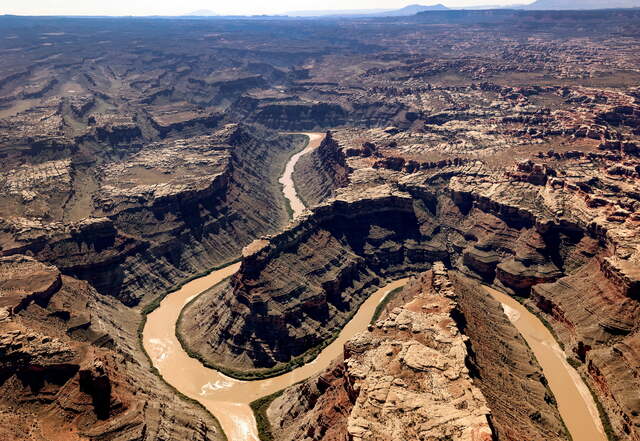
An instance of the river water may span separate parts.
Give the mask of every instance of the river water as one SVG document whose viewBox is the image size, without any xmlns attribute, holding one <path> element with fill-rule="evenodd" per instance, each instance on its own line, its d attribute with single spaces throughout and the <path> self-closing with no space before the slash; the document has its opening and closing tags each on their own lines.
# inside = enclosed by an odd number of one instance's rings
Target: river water
<svg viewBox="0 0 640 441">
<path fill-rule="evenodd" d="M 365 301 L 354 316 L 341 331 L 338 337 L 311 362 L 292 371 L 270 379 L 251 381 L 235 380 L 215 370 L 204 367 L 199 361 L 190 357 L 182 348 L 175 335 L 175 327 L 181 311 L 190 300 L 235 273 L 241 264 L 236 263 L 189 282 L 180 289 L 168 295 L 156 310 L 149 314 L 143 333 L 143 344 L 153 364 L 165 380 L 183 394 L 201 403 L 217 418 L 230 441 L 258 441 L 256 422 L 249 404 L 254 400 L 273 393 L 323 371 L 342 353 L 345 342 L 358 333 L 365 331 L 377 306 L 391 290 L 404 285 L 408 279 L 397 280 L 378 290 Z M 304 150 L 292 156 L 281 179 L 285 195 L 290 201 L 295 216 L 299 215 L 305 208 L 295 192 L 292 179 L 293 169 L 299 158 L 319 145 L 324 135 L 316 133 L 308 133 L 310 141 Z"/>
<path fill-rule="evenodd" d="M 588 388 L 578 373 L 566 360 L 566 355 L 560 347 L 551 333 L 538 318 L 525 307 L 510 296 L 487 286 L 483 288 L 496 300 L 500 302 L 506 315 L 527 342 L 538 361 L 557 401 L 558 409 L 574 441 L 607 441 L 601 422 L 597 408 Z"/>
<path fill-rule="evenodd" d="M 166 297 L 161 303 L 160 307 L 148 315 L 143 334 L 143 344 L 154 365 L 166 381 L 187 396 L 200 402 L 217 418 L 230 441 L 258 441 L 256 424 L 253 413 L 249 405 L 252 401 L 280 390 L 320 372 L 325 369 L 342 353 L 345 342 L 356 334 L 365 331 L 377 306 L 391 290 L 404 285 L 408 279 L 401 279 L 388 284 L 374 293 L 364 302 L 355 315 L 342 330 L 337 338 L 321 352 L 315 360 L 290 372 L 270 379 L 251 381 L 245 381 L 233 379 L 215 370 L 204 367 L 199 361 L 190 357 L 182 348 L 175 335 L 175 326 L 182 308 L 193 298 L 203 291 L 228 277 L 238 270 L 240 264 L 237 263 L 186 284 L 179 290 Z"/>
<path fill-rule="evenodd" d="M 285 166 L 284 172 L 279 181 L 283 186 L 283 192 L 285 197 L 289 200 L 293 215 L 294 218 L 300 215 L 306 207 L 297 194 L 294 183 L 292 178 L 295 166 L 301 157 L 319 146 L 324 136 L 322 133 L 301 133 L 309 137 L 309 141 L 306 147 L 301 151 L 293 155 Z"/>
</svg>

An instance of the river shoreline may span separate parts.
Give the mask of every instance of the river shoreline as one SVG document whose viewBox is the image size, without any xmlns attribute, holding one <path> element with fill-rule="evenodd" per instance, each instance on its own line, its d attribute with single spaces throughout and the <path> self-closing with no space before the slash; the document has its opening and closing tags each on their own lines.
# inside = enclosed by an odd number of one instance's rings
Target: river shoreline
<svg viewBox="0 0 640 441">
<path fill-rule="evenodd" d="M 278 376 L 261 380 L 245 381 L 232 378 L 216 370 L 207 368 L 184 351 L 175 335 L 174 326 L 183 307 L 203 290 L 196 291 L 219 283 L 240 269 L 237 263 L 214 272 L 202 279 L 197 279 L 165 298 L 157 309 L 149 314 L 143 333 L 143 344 L 159 374 L 173 387 L 189 398 L 198 401 L 216 417 L 231 441 L 258 441 L 256 421 L 249 404 L 257 399 L 271 394 L 321 372 L 337 357 L 341 354 L 344 343 L 354 335 L 365 330 L 369 324 L 372 315 L 381 300 L 394 289 L 405 284 L 408 279 L 401 279 L 391 282 L 374 293 L 363 303 L 353 317 L 342 329 L 336 339 L 324 348 L 313 361 L 291 371 Z"/>
<path fill-rule="evenodd" d="M 320 133 L 305 132 L 300 134 L 307 136 L 309 140 L 305 148 L 291 156 L 285 167 L 282 175 L 278 181 L 282 186 L 283 193 L 285 198 L 288 202 L 288 207 L 291 211 L 291 218 L 294 218 L 300 215 L 306 208 L 306 207 L 302 200 L 298 196 L 293 179 L 293 173 L 296 165 L 300 158 L 318 147 L 322 141 L 324 134 Z"/>
<path fill-rule="evenodd" d="M 230 441 L 259 441 L 256 421 L 250 403 L 260 398 L 270 395 L 320 372 L 341 354 L 344 343 L 355 334 L 366 330 L 372 316 L 379 303 L 388 293 L 405 284 L 408 279 L 395 280 L 378 289 L 365 300 L 347 323 L 337 334 L 335 338 L 323 345 L 313 357 L 301 366 L 277 376 L 259 380 L 245 381 L 233 378 L 215 369 L 208 368 L 187 353 L 176 335 L 176 325 L 184 307 L 198 296 L 233 275 L 239 268 L 239 262 L 215 270 L 206 275 L 183 284 L 177 289 L 154 301 L 143 310 L 146 315 L 141 333 L 143 349 L 147 354 L 154 368 L 164 381 L 186 398 L 199 403 L 215 417 Z M 306 134 L 314 136 L 303 150 L 293 155 L 288 163 L 282 178 L 283 190 L 288 189 L 289 195 L 284 195 L 292 204 L 295 216 L 305 210 L 302 202 L 296 198 L 292 175 L 295 164 L 300 157 L 319 145 L 322 134 Z"/>
<path fill-rule="evenodd" d="M 574 441 L 584 440 L 595 441 L 608 441 L 605 433 L 597 406 L 589 389 L 580 375 L 567 361 L 565 352 L 561 349 L 557 341 L 541 320 L 515 299 L 508 295 L 486 285 L 482 285 L 483 289 L 501 305 L 505 314 L 528 344 L 539 363 L 557 402 L 557 406 L 563 421 Z"/>
</svg>

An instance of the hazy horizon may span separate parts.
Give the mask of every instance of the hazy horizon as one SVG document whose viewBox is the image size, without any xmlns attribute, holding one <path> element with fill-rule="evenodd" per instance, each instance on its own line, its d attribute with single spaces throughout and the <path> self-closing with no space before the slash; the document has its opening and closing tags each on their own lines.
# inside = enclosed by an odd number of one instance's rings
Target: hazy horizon
<svg viewBox="0 0 640 441">
<path fill-rule="evenodd" d="M 76 15 L 146 16 L 157 15 L 178 16 L 201 10 L 208 10 L 220 15 L 238 15 L 281 14 L 292 11 L 300 11 L 386 9 L 398 9 L 413 4 L 428 5 L 443 4 L 448 7 L 467 7 L 493 5 L 502 6 L 533 3 L 533 0 L 447 0 L 443 1 L 431 0 L 422 2 L 413 0 L 328 0 L 320 3 L 312 0 L 279 0 L 264 7 L 264 2 L 257 0 L 245 0 L 240 2 L 224 3 L 201 0 L 185 0 L 178 3 L 166 1 L 148 0 L 112 0 L 108 2 L 95 0 L 25 0 L 23 1 L 11 1 L 9 5 L 0 6 L 0 14 L 29 15 Z"/>
</svg>

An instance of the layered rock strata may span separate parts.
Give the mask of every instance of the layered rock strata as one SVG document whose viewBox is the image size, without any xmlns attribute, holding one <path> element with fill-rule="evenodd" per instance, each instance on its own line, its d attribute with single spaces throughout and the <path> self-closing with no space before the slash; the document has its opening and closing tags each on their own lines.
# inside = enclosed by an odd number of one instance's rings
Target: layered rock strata
<svg viewBox="0 0 640 441">
<path fill-rule="evenodd" d="M 335 103 L 331 102 L 309 103 L 300 100 L 293 96 L 275 100 L 261 100 L 250 97 L 244 97 L 236 101 L 230 110 L 232 117 L 237 120 L 246 120 L 276 130 L 286 130 L 315 131 L 328 128 L 352 125 L 368 127 L 374 127 L 391 123 L 400 123 L 405 121 L 405 107 L 401 105 L 361 100 L 357 102 L 347 102 Z"/>
<path fill-rule="evenodd" d="M 258 368 L 275 366 L 285 363 L 328 338 L 345 323 L 373 286 L 378 286 L 384 279 L 429 268 L 431 262 L 440 259 L 473 272 L 479 259 L 479 273 L 507 288 L 520 292 L 537 279 L 547 280 L 547 268 L 554 267 L 555 248 L 560 247 L 568 253 L 580 246 L 570 239 L 556 239 L 557 235 L 541 235 L 530 218 L 510 218 L 486 207 L 467 207 L 460 192 L 438 193 L 408 183 L 396 188 L 386 185 L 358 190 L 357 196 L 351 193 L 316 207 L 283 232 L 254 243 L 245 249 L 241 270 L 221 292 L 202 296 L 185 310 L 180 331 L 189 347 L 215 363 Z M 504 262 L 505 270 L 498 269 L 498 262 Z"/>
<path fill-rule="evenodd" d="M 327 133 L 321 144 L 311 152 L 301 157 L 294 170 L 293 177 L 298 195 L 307 206 L 317 205 L 321 201 L 335 196 L 337 189 L 346 186 L 348 182 L 349 169 L 343 152 L 332 137 L 331 132 Z"/>
<path fill-rule="evenodd" d="M 352 440 L 398 439 L 425 439 L 445 436 L 455 440 L 489 441 L 493 437 L 487 416 L 490 412 L 479 389 L 473 385 L 465 362 L 467 355 L 465 340 L 452 317 L 455 306 L 454 293 L 441 262 L 434 264 L 431 290 L 425 289 L 410 303 L 401 308 L 394 308 L 384 320 L 376 321 L 374 332 L 353 338 L 345 347 L 346 380 L 351 393 L 356 396 L 354 407 L 347 422 L 347 432 Z M 395 331 L 393 339 L 387 335 Z"/>
<path fill-rule="evenodd" d="M 182 401 L 149 370 L 149 362 L 136 343 L 135 325 L 138 315 L 112 298 L 99 296 L 87 283 L 60 274 L 58 268 L 38 262 L 28 256 L 16 255 L 0 258 L 0 273 L 2 277 L 0 295 L 3 305 L 0 315 L 0 430 L 6 440 L 97 440 L 112 439 L 123 440 L 190 439 L 204 441 L 220 440 L 223 436 L 209 414 Z"/>
<path fill-rule="evenodd" d="M 313 212 L 301 216 L 296 223 L 282 233 L 253 243 L 244 249 L 241 269 L 226 286 L 199 297 L 183 311 L 179 330 L 187 347 L 201 354 L 212 363 L 236 367 L 269 368 L 285 363 L 327 340 L 340 329 L 367 295 L 386 278 L 429 268 L 430 262 L 447 256 L 445 247 L 439 242 L 430 243 L 423 238 L 410 195 L 384 188 L 371 189 L 368 196 L 353 202 L 339 201 L 315 208 Z"/>
<path fill-rule="evenodd" d="M 151 144 L 125 160 L 108 163 L 100 168 L 98 189 L 89 197 L 86 209 L 92 216 L 75 222 L 63 223 L 17 217 L 0 218 L 0 255 L 30 252 L 40 260 L 53 263 L 65 273 L 87 280 L 102 293 L 112 295 L 129 304 L 136 304 L 146 292 L 166 290 L 181 280 L 237 257 L 242 247 L 256 235 L 272 232 L 288 221 L 282 195 L 277 184 L 277 177 L 287 156 L 302 139 L 293 137 L 283 138 L 264 133 L 250 134 L 240 126 L 229 125 L 212 135 L 165 141 Z M 36 186 L 38 192 L 50 191 L 49 183 L 58 177 L 30 177 L 29 189 Z M 61 172 L 67 177 L 67 186 L 72 182 L 73 169 Z M 16 187 L 17 193 L 26 191 Z"/>
<path fill-rule="evenodd" d="M 637 329 L 640 318 L 640 308 L 632 287 L 638 280 L 638 266 L 631 267 L 625 262 L 609 257 L 593 260 L 578 271 L 553 283 L 540 284 L 533 287 L 530 304 L 548 316 L 568 355 L 582 363 L 579 369 L 585 376 L 606 407 L 616 433 L 626 434 L 624 439 L 640 439 L 637 432 L 640 422 L 638 415 L 640 408 L 637 373 L 640 368 L 637 360 L 640 337 Z"/>
<path fill-rule="evenodd" d="M 544 401 L 545 388 L 541 381 L 540 369 L 527 347 L 503 314 L 499 304 L 483 295 L 482 290 L 461 282 L 457 277 L 450 278 L 442 264 L 435 263 L 433 270 L 422 274 L 407 284 L 402 292 L 387 305 L 379 320 L 367 332 L 353 338 L 345 345 L 344 356 L 319 375 L 287 389 L 270 404 L 267 413 L 275 439 L 288 440 L 300 439 L 317 440 L 443 439 L 466 440 L 567 439 L 555 406 Z M 488 313 L 496 322 L 479 321 L 480 311 L 470 311 L 473 316 L 467 321 L 464 312 L 478 300 L 483 304 L 482 314 Z M 519 416 L 506 411 L 507 402 L 518 402 L 522 409 Z M 463 330 L 482 335 L 473 345 Z M 484 363 L 485 357 L 506 360 L 492 365 Z M 493 382 L 500 375 L 510 375 L 510 381 Z M 541 418 L 530 418 L 534 410 L 540 411 Z M 484 360 L 480 367 L 476 362 L 479 358 Z M 486 387 L 491 382 L 494 388 Z"/>
<path fill-rule="evenodd" d="M 271 153 L 295 150 L 259 129 L 248 146 L 266 140 L 269 147 L 245 148 L 225 140 L 224 122 L 248 121 L 283 130 L 330 128 L 335 144 L 311 158 L 295 177 L 309 203 L 345 204 L 330 234 L 296 242 L 287 254 L 272 253 L 270 270 L 239 276 L 238 295 L 226 291 L 219 301 L 234 308 L 225 316 L 212 300 L 222 337 L 199 336 L 222 361 L 250 368 L 246 353 L 256 354 L 261 365 L 281 364 L 325 338 L 349 316 L 371 285 L 402 272 L 428 268 L 431 253 L 463 272 L 511 293 L 531 297 L 530 304 L 547 318 L 603 403 L 620 439 L 638 439 L 637 299 L 640 114 L 639 11 L 446 11 L 406 17 L 324 21 L 266 19 L 209 21 L 191 20 L 137 20 L 122 33 L 117 20 L 95 17 L 88 28 L 81 19 L 0 16 L 0 160 L 0 255 L 28 254 L 58 267 L 59 275 L 33 264 L 34 283 L 19 277 L 5 287 L 0 316 L 15 318 L 56 299 L 69 275 L 82 277 L 130 305 L 233 256 L 257 234 L 272 232 L 286 219 L 278 200 L 277 183 L 264 177 L 265 163 L 278 173 L 284 160 Z M 373 187 L 388 187 L 405 202 L 412 198 L 413 212 L 382 198 L 390 206 L 367 227 L 366 210 L 354 201 Z M 139 315 L 113 306 L 110 299 L 98 297 L 97 304 L 111 305 L 115 323 L 132 348 Z M 105 381 L 98 368 L 85 375 L 89 391 Z M 81 315 L 67 324 L 76 336 L 85 331 L 88 321 Z M 158 432 L 156 438 L 191 438 L 190 433 Z M 186 427 L 185 419 L 168 414 L 163 421 Z M 296 246 L 311 270 L 300 269 Z M 315 273 L 309 288 L 301 280 L 307 273 Z M 272 328 L 282 343 L 264 338 Z M 308 330 L 287 329 L 288 319 Z M 336 245 L 347 257 L 326 250 Z M 254 307 L 256 320 L 246 318 Z M 71 309 L 55 314 L 66 318 Z"/>
</svg>

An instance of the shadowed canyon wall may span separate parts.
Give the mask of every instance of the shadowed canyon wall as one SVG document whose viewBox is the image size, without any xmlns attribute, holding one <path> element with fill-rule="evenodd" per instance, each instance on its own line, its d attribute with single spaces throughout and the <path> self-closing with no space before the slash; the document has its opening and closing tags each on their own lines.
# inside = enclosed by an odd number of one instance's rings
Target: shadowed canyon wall
<svg viewBox="0 0 640 441">
<path fill-rule="evenodd" d="M 331 132 L 328 132 L 318 148 L 300 158 L 294 170 L 293 177 L 298 195 L 307 206 L 314 206 L 322 201 L 334 196 L 337 188 L 344 187 L 348 184 L 348 176 L 350 171 L 343 153 L 335 140 L 331 137 Z"/>
<path fill-rule="evenodd" d="M 0 402 L 0 430 L 7 435 L 6 440 L 56 439 L 97 441 L 107 439 L 115 439 L 123 441 L 168 439 L 189 439 L 201 441 L 216 441 L 224 439 L 216 423 L 207 412 L 182 400 L 151 371 L 148 359 L 138 348 L 136 330 L 140 315 L 113 298 L 99 295 L 88 283 L 63 275 L 53 266 L 41 263 L 28 256 L 14 255 L 0 258 L 0 291 L 2 295 L 0 307 L 0 391 L 2 395 Z"/>
<path fill-rule="evenodd" d="M 304 139 L 294 136 L 280 137 L 270 132 L 259 131 L 250 133 L 242 127 L 229 125 L 212 135 L 152 144 L 126 163 L 117 163 L 104 168 L 105 183 L 101 193 L 95 197 L 94 216 L 70 225 L 60 225 L 60 229 L 21 228 L 4 219 L 0 232 L 4 238 L 0 254 L 5 255 L 29 252 L 41 260 L 53 263 L 65 273 L 87 280 L 102 293 L 112 295 L 129 305 L 135 304 L 148 292 L 162 292 L 190 276 L 202 272 L 239 256 L 241 248 L 255 237 L 276 230 L 288 221 L 277 179 L 286 159 Z M 179 158 L 189 155 L 205 164 L 203 171 L 196 175 L 176 176 L 176 183 L 126 187 L 126 179 L 129 168 L 148 164 L 165 160 L 169 170 L 176 171 L 182 167 Z"/>
<path fill-rule="evenodd" d="M 452 193 L 440 195 L 421 188 L 406 188 L 402 192 L 383 186 L 372 190 L 353 201 L 337 200 L 318 207 L 282 233 L 254 243 L 245 249 L 241 269 L 221 292 L 202 296 L 185 310 L 182 332 L 190 348 L 217 363 L 256 368 L 273 367 L 303 353 L 324 340 L 343 325 L 372 288 L 386 279 L 429 268 L 432 261 L 441 260 L 475 274 L 476 265 L 481 275 L 514 290 L 524 290 L 538 280 L 554 280 L 561 274 L 554 261 L 560 251 L 573 258 L 579 245 L 570 240 L 557 240 L 557 231 L 545 237 L 537 231 L 533 218 L 525 213 L 500 213 L 501 207 L 476 206 L 462 194 Z M 567 259 L 555 260 L 563 268 Z"/>
</svg>

